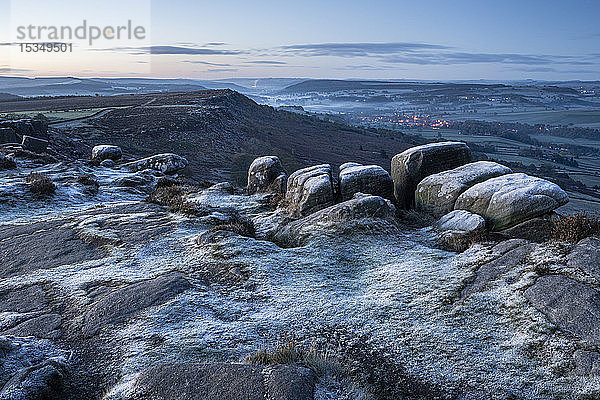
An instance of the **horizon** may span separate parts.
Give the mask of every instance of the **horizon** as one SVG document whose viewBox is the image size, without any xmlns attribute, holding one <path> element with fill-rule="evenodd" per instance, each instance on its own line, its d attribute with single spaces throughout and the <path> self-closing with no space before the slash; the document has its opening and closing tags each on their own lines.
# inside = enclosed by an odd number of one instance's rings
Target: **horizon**
<svg viewBox="0 0 600 400">
<path fill-rule="evenodd" d="M 368 5 L 348 4 L 336 0 L 323 5 L 311 0 L 298 5 L 270 3 L 250 4 L 235 0 L 226 4 L 186 3 L 182 1 L 138 0 L 123 4 L 110 0 L 94 6 L 63 0 L 60 7 L 40 4 L 32 0 L 13 1 L 0 0 L 0 9 L 9 10 L 0 16 L 1 54 L 0 73 L 22 77 L 103 77 L 208 80 L 285 78 L 304 75 L 308 79 L 441 81 L 593 81 L 600 80 L 600 33 L 595 16 L 600 14 L 600 4 L 587 0 L 566 3 L 557 1 L 524 3 L 513 0 L 491 5 L 469 0 L 451 4 L 439 1 L 413 2 L 377 1 Z M 148 29 L 143 41 L 97 42 L 89 46 L 76 43 L 73 54 L 46 54 L 44 60 L 18 52 L 15 25 L 78 24 L 89 19 L 90 24 L 106 25 L 133 21 Z"/>
</svg>

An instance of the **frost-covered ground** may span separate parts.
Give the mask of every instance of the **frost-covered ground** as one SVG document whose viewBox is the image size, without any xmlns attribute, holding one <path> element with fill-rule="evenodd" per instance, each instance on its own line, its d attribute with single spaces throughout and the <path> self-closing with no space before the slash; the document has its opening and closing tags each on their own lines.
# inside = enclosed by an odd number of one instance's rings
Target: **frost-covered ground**
<svg viewBox="0 0 600 400">
<path fill-rule="evenodd" d="M 211 240 L 194 240 L 212 227 L 199 218 L 174 214 L 156 215 L 148 211 L 116 214 L 111 207 L 99 208 L 99 204 L 138 202 L 146 196 L 139 190 L 120 188 L 110 183 L 128 174 L 110 169 L 60 165 L 34 169 L 50 174 L 59 187 L 56 196 L 38 200 L 25 193 L 23 179 L 33 168 L 22 167 L 18 172 L 1 172 L 0 179 L 4 201 L 0 206 L 0 219 L 3 224 L 25 223 L 35 220 L 69 218 L 65 223 L 86 237 L 104 238 L 105 257 L 9 277 L 0 282 L 0 291 L 36 284 L 54 287 L 53 292 L 68 296 L 71 308 L 85 310 L 95 301 L 85 288 L 100 284 L 114 288 L 159 276 L 170 271 L 181 271 L 193 287 L 162 304 L 143 311 L 125 323 L 105 327 L 98 335 L 107 342 L 119 347 L 118 380 L 107 392 L 105 399 L 126 399 L 138 372 L 151 365 L 170 362 L 239 361 L 248 353 L 275 345 L 285 332 L 309 346 L 319 329 L 345 330 L 349 335 L 369 337 L 371 344 L 403 367 L 415 379 L 452 392 L 484 393 L 483 398 L 563 399 L 599 392 L 600 379 L 564 373 L 573 344 L 558 333 L 545 317 L 529 305 L 521 292 L 535 276 L 535 260 L 510 271 L 485 289 L 460 300 L 461 291 L 472 280 L 476 267 L 493 256 L 490 249 L 477 245 L 461 255 L 439 250 L 429 229 L 406 228 L 397 233 L 318 234 L 307 246 L 283 249 L 270 242 L 229 234 L 213 235 Z M 268 212 L 257 198 L 206 190 L 191 197 L 196 203 L 213 207 L 232 207 L 254 217 Z M 149 241 L 126 246 L 110 242 L 124 233 L 119 229 L 133 221 L 172 227 Z M 23 349 L 40 348 L 50 356 L 69 357 L 65 344 L 39 340 Z M 80 173 L 93 173 L 100 182 L 99 192 L 91 194 L 73 180 Z M 559 250 L 548 246 L 535 253 L 550 267 L 561 258 Z M 80 315 L 67 324 L 74 328 L 83 322 Z M 327 399 L 327 388 L 321 387 L 317 395 Z M 0 312 L 0 321 L 10 315 Z M 105 227 L 107 220 L 117 228 Z"/>
</svg>

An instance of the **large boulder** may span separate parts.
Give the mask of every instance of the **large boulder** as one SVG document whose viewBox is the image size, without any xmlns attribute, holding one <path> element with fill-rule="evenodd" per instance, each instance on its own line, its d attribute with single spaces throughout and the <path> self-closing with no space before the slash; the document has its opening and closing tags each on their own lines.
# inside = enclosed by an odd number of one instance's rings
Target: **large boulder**
<svg viewBox="0 0 600 400">
<path fill-rule="evenodd" d="M 352 163 L 345 163 L 340 168 L 339 178 L 340 192 L 342 201 L 349 200 L 357 193 L 361 193 L 374 195 L 389 199 L 393 199 L 393 182 L 391 176 L 382 167 L 374 165 L 363 166 Z"/>
<path fill-rule="evenodd" d="M 122 151 L 120 147 L 112 145 L 98 145 L 93 147 L 91 157 L 92 160 L 96 161 L 101 162 L 108 159 L 110 160 L 117 161 L 122 158 Z"/>
<path fill-rule="evenodd" d="M 17 143 L 19 143 L 21 139 L 18 137 L 14 129 L 10 127 L 0 127 L 0 144 Z"/>
<path fill-rule="evenodd" d="M 506 229 L 528 220 L 548 213 L 565 204 L 569 201 L 568 196 L 559 186 L 546 180 L 521 173 L 515 173 L 493 178 L 473 186 L 460 195 L 455 203 L 455 209 L 467 210 L 483 216 L 492 230 L 498 231 Z"/>
<path fill-rule="evenodd" d="M 295 217 L 302 217 L 333 205 L 335 193 L 332 175 L 332 167 L 328 164 L 323 164 L 298 170 L 289 176 L 287 186 L 285 201 L 289 214 Z"/>
<path fill-rule="evenodd" d="M 284 194 L 286 190 L 287 180 L 287 174 L 282 165 L 278 157 L 274 156 L 263 156 L 255 159 L 249 167 L 248 176 L 248 187 L 247 185 L 248 194 L 263 193 Z"/>
<path fill-rule="evenodd" d="M 549 320 L 563 330 L 572 334 L 594 346 L 600 346 L 600 293 L 586 285 L 561 275 L 548 275 L 538 278 L 534 284 L 525 291 L 525 296 L 533 306 L 546 315 Z"/>
<path fill-rule="evenodd" d="M 512 173 L 511 169 L 498 163 L 486 161 L 479 161 L 461 166 L 454 169 L 431 175 L 423 179 L 417 186 L 415 195 L 416 207 L 417 210 L 426 212 L 438 217 L 451 212 L 459 195 L 475 184 L 500 176 Z"/>
<path fill-rule="evenodd" d="M 286 247 L 302 245 L 309 238 L 322 235 L 325 230 L 333 230 L 337 231 L 352 230 L 352 225 L 360 221 L 363 226 L 367 225 L 371 228 L 377 228 L 379 222 L 385 223 L 380 227 L 391 228 L 395 223 L 396 209 L 390 201 L 378 196 L 367 195 L 359 193 L 355 195 L 353 199 L 334 205 L 287 224 L 276 233 L 273 238 L 275 242 Z"/>
<path fill-rule="evenodd" d="M 146 169 L 151 169 L 167 174 L 174 174 L 188 166 L 189 162 L 184 157 L 171 153 L 163 153 L 125 164 L 124 167 L 134 172 Z"/>
<path fill-rule="evenodd" d="M 394 194 L 399 206 L 406 209 L 412 208 L 415 203 L 415 191 L 419 182 L 428 176 L 446 170 L 455 168 L 468 163 L 472 160 L 471 151 L 465 143 L 457 142 L 442 142 L 438 143 L 433 143 L 411 148 L 393 157 L 391 163 L 391 174 L 394 184 Z"/>
<path fill-rule="evenodd" d="M 133 400 L 151 399 L 172 400 L 261 400 L 265 399 L 280 400 L 313 400 L 315 380 L 314 375 L 310 369 L 292 365 L 278 365 L 271 367 L 237 364 L 222 364 L 171 364 L 154 366 L 141 372 L 135 384 L 132 396 Z"/>
<path fill-rule="evenodd" d="M 480 216 L 464 210 L 454 210 L 442 217 L 433 227 L 439 232 L 439 239 L 441 243 L 452 250 L 458 251 L 462 251 L 466 249 L 474 238 L 485 230 L 485 220 Z"/>
</svg>

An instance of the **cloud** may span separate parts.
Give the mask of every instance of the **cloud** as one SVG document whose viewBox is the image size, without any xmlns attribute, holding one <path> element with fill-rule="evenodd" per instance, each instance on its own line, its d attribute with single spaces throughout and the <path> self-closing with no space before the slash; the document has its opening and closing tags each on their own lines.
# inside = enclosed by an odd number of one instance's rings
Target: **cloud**
<svg viewBox="0 0 600 400">
<path fill-rule="evenodd" d="M 349 58 L 369 58 L 385 64 L 441 65 L 477 64 L 488 63 L 537 66 L 554 65 L 589 66 L 598 64 L 597 55 L 579 56 L 535 54 L 501 53 L 485 53 L 460 51 L 453 47 L 438 44 L 403 42 L 392 42 L 388 43 L 325 43 L 288 45 L 273 49 L 281 56 L 319 57 L 326 56 Z"/>
<path fill-rule="evenodd" d="M 17 68 L 4 67 L 0 67 L 0 73 L 5 73 L 24 72 L 30 72 L 34 70 Z"/>
<path fill-rule="evenodd" d="M 214 63 L 205 61 L 197 60 L 184 60 L 183 63 L 201 64 L 205 65 L 221 67 L 231 67 L 232 65 L 233 64 L 219 63 Z"/>
<path fill-rule="evenodd" d="M 393 70 L 397 70 L 406 69 L 401 67 L 395 66 L 365 65 L 347 65 L 347 66 L 335 68 L 337 70 L 347 70 L 354 71 L 358 70 L 367 71 L 374 71 Z"/>
<path fill-rule="evenodd" d="M 183 54 L 188 55 L 235 55 L 242 54 L 242 51 L 234 50 L 220 50 L 204 48 L 200 48 L 177 46 L 149 46 L 140 48 L 143 49 L 148 50 L 151 54 L 168 55 L 178 54 L 179 55 Z"/>
<path fill-rule="evenodd" d="M 210 42 L 208 43 L 207 43 L 203 46 L 222 46 L 227 45 L 227 43 L 221 42 Z"/>
<path fill-rule="evenodd" d="M 143 54 L 164 55 L 239 55 L 245 52 L 238 50 L 229 50 L 213 49 L 202 47 L 181 46 L 163 45 L 159 45 L 157 46 L 127 47 L 118 47 L 98 49 L 89 49 L 93 51 L 105 51 L 126 52 L 135 55 Z"/>
<path fill-rule="evenodd" d="M 208 71 L 213 72 L 236 72 L 240 70 L 236 68 L 235 68 L 209 68 Z"/>
<path fill-rule="evenodd" d="M 450 47 L 434 44 L 402 42 L 391 42 L 387 43 L 333 43 L 305 44 L 281 46 L 280 49 L 285 53 L 307 56 L 327 56 L 350 57 L 362 57 L 374 55 L 388 55 L 396 53 L 407 53 L 425 50 L 439 50 L 450 49 Z"/>
<path fill-rule="evenodd" d="M 272 65 L 287 65 L 287 63 L 283 61 L 262 60 L 257 60 L 255 61 L 246 61 L 246 63 L 253 64 Z"/>
</svg>

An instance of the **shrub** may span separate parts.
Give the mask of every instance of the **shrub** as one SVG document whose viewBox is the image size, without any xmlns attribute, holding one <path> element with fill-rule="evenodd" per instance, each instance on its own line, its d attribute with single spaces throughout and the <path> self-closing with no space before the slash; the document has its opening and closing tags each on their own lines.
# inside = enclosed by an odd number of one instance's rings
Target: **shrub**
<svg viewBox="0 0 600 400">
<path fill-rule="evenodd" d="M 42 195 L 51 194 L 56 191 L 56 186 L 48 176 L 42 173 L 32 173 L 26 177 L 26 182 L 29 186 L 29 189 L 32 193 Z"/>
<path fill-rule="evenodd" d="M 242 236 L 254 238 L 256 233 L 255 228 L 253 222 L 249 219 L 234 213 L 234 221 L 229 223 L 220 225 L 214 227 L 209 231 L 221 231 L 223 230 L 233 232 Z"/>
<path fill-rule="evenodd" d="M 154 190 L 146 200 L 148 202 L 168 207 L 173 212 L 181 212 L 185 214 L 194 215 L 196 214 L 195 206 L 185 201 L 185 196 L 191 189 L 187 186 L 169 179 L 160 179 L 157 184 Z"/>
<path fill-rule="evenodd" d="M 12 158 L 8 157 L 1 153 L 0 154 L 0 170 L 11 169 L 17 168 L 16 167 L 16 163 Z"/>
<path fill-rule="evenodd" d="M 566 242 L 575 243 L 587 237 L 600 235 L 600 213 L 590 214 L 582 211 L 577 213 L 569 215 L 562 215 L 555 219 L 552 234 L 553 239 Z"/>
</svg>

